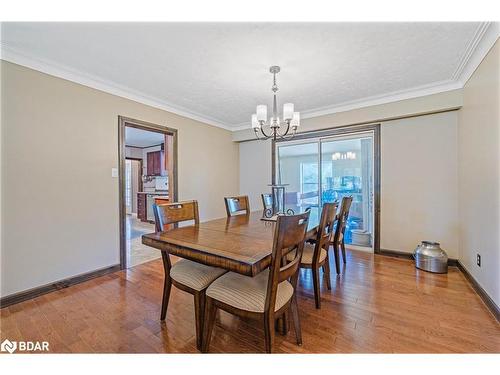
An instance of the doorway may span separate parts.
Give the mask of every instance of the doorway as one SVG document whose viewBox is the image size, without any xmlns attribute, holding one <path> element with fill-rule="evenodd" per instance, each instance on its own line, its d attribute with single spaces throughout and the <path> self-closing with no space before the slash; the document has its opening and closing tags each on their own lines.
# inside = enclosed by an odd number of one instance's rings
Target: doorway
<svg viewBox="0 0 500 375">
<path fill-rule="evenodd" d="M 122 269 L 129 268 L 148 261 L 161 258 L 161 254 L 158 250 L 142 245 L 142 234 L 156 232 L 153 205 L 177 200 L 177 130 L 171 128 L 119 116 L 119 170 L 120 192 L 120 265 Z"/>
<path fill-rule="evenodd" d="M 353 249 L 372 252 L 379 252 L 379 180 L 380 176 L 379 139 L 379 125 L 359 127 L 350 127 L 302 135 L 291 141 L 279 141 L 274 145 L 276 158 L 275 166 L 276 179 L 278 183 L 287 185 L 285 199 L 294 201 L 297 205 L 305 207 L 321 206 L 325 203 L 342 200 L 344 196 L 352 196 L 353 198 L 345 234 L 345 243 Z"/>
</svg>

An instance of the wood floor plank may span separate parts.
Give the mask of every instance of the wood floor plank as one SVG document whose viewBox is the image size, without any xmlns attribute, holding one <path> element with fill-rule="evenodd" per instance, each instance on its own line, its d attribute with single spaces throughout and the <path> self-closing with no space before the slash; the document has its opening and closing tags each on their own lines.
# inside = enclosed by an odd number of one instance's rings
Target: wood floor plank
<svg viewBox="0 0 500 375">
<path fill-rule="evenodd" d="M 323 274 L 321 280 L 322 310 L 315 309 L 311 275 L 309 270 L 301 270 L 297 290 L 303 339 L 303 346 L 296 346 L 293 324 L 288 336 L 276 335 L 274 351 L 278 353 L 457 353 L 500 352 L 500 326 L 459 270 L 451 267 L 448 274 L 433 274 L 414 269 L 412 261 L 353 251 L 347 251 L 347 264 L 343 266 L 341 275 L 331 274 L 332 290 L 327 290 Z M 126 270 L 107 275 L 5 308 L 0 311 L 0 340 L 49 341 L 51 352 L 97 353 L 129 352 L 134 353 L 197 353 L 195 331 L 194 305 L 192 296 L 173 287 L 166 321 L 159 322 L 163 280 L 163 267 L 159 259 Z M 214 353 L 259 353 L 264 351 L 264 333 L 257 322 L 239 319 L 225 312 L 219 312 L 216 319 L 210 351 Z"/>
</svg>

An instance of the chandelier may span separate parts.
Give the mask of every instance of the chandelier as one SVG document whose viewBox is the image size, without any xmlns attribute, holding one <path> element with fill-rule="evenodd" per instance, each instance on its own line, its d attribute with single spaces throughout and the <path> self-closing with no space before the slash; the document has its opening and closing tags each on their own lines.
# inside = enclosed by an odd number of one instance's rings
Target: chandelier
<svg viewBox="0 0 500 375">
<path fill-rule="evenodd" d="M 356 158 L 356 153 L 354 152 L 349 151 L 349 152 L 342 153 L 338 152 L 332 154 L 332 159 L 333 161 L 340 160 L 355 160 Z"/>
<path fill-rule="evenodd" d="M 287 138 L 291 139 L 295 135 L 297 130 L 300 125 L 300 112 L 294 112 L 294 103 L 285 103 L 283 106 L 283 111 L 282 116 L 283 122 L 280 121 L 277 108 L 277 97 L 276 95 L 278 88 L 276 81 L 276 74 L 280 72 L 280 66 L 271 66 L 269 70 L 273 75 L 273 84 L 272 88 L 273 94 L 273 109 L 271 118 L 268 121 L 267 114 L 267 105 L 258 105 L 256 108 L 256 113 L 252 115 L 252 127 L 257 138 L 262 140 L 272 138 L 275 142 L 278 137 L 283 139 Z M 269 127 L 268 131 L 264 131 L 264 127 Z"/>
</svg>

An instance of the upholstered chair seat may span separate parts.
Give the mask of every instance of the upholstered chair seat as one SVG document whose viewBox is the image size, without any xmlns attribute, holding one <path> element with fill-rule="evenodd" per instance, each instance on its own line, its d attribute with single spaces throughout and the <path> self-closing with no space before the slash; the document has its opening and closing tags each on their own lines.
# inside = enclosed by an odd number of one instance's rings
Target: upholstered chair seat
<svg viewBox="0 0 500 375">
<path fill-rule="evenodd" d="M 209 286 L 206 292 L 207 296 L 233 307 L 247 311 L 264 313 L 269 274 L 269 270 L 266 270 L 253 277 L 246 276 L 231 272 L 229 272 L 220 277 Z M 278 284 L 275 306 L 275 311 L 277 311 L 287 303 L 292 298 L 294 290 L 292 284 L 286 280 Z"/>
<path fill-rule="evenodd" d="M 315 247 L 315 245 L 308 243 L 304 244 L 304 248 L 301 260 L 301 264 L 312 264 L 313 262 L 313 258 Z M 325 249 L 321 249 L 320 255 L 319 258 L 319 262 L 321 263 L 325 260 L 327 256 L 327 252 Z M 287 260 L 289 261 L 293 260 L 295 256 L 295 252 L 290 252 L 292 253 L 287 254 Z"/>
<path fill-rule="evenodd" d="M 215 280 L 226 272 L 224 269 L 205 265 L 185 259 L 182 259 L 172 265 L 170 272 L 170 277 L 177 282 L 198 291 L 201 291 L 205 289 Z"/>
</svg>

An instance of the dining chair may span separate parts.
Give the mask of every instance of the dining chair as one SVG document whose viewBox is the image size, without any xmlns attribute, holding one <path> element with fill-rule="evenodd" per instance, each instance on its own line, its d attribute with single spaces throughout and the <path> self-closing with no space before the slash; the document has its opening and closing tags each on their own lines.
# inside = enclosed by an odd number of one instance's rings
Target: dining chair
<svg viewBox="0 0 500 375">
<path fill-rule="evenodd" d="M 169 255 L 166 251 L 161 251 L 162 256 L 165 276 L 160 320 L 165 320 L 169 301 L 171 286 L 172 284 L 179 289 L 191 294 L 194 296 L 197 347 L 201 349 L 204 317 L 205 293 L 206 289 L 213 281 L 226 272 L 226 270 L 205 265 L 185 259 L 181 259 L 172 265 Z M 193 220 L 195 225 L 199 225 L 199 219 L 198 204 L 196 200 L 157 205 L 153 205 L 155 217 L 156 232 L 160 232 L 166 230 L 172 224 L 189 221 Z"/>
<path fill-rule="evenodd" d="M 298 271 L 303 250 L 310 212 L 306 212 L 298 215 L 288 216 L 278 216 L 274 231 L 274 236 L 270 267 L 253 277 L 245 276 L 237 273 L 229 272 L 214 281 L 207 289 L 206 296 L 203 352 L 208 352 L 216 313 L 220 309 L 238 316 L 258 320 L 263 323 L 265 335 L 265 348 L 268 353 L 272 352 L 276 319 L 284 316 L 290 309 L 293 319 L 297 344 L 301 345 L 302 341 L 296 294 Z M 288 251 L 294 251 L 295 257 L 287 264 L 282 266 L 282 259 Z"/>
<path fill-rule="evenodd" d="M 321 309 L 321 301 L 319 275 L 320 268 L 323 268 L 323 273 L 327 283 L 328 290 L 331 290 L 330 272 L 328 250 L 330 243 L 336 218 L 338 204 L 337 200 L 336 202 L 323 204 L 321 215 L 316 237 L 312 243 L 305 242 L 303 253 L 300 263 L 300 268 L 308 269 L 312 269 L 315 304 L 317 309 Z M 291 261 L 294 257 L 293 253 L 287 254 L 287 261 Z"/>
<path fill-rule="evenodd" d="M 250 212 L 248 196 L 236 196 L 232 197 L 224 197 L 225 202 L 226 210 L 228 217 L 236 215 L 244 212 L 247 216 Z"/>
<path fill-rule="evenodd" d="M 353 200 L 352 196 L 347 196 L 342 198 L 339 212 L 337 216 L 337 224 L 333 236 L 332 243 L 333 249 L 337 274 L 341 273 L 340 272 L 339 249 L 340 246 L 343 260 L 344 265 L 346 263 L 345 242 L 345 231 L 349 214 L 350 208 Z"/>
<path fill-rule="evenodd" d="M 269 208 L 272 208 L 273 204 L 273 196 L 272 194 L 264 193 L 261 195 L 263 205 L 263 209 L 265 210 Z"/>
</svg>

